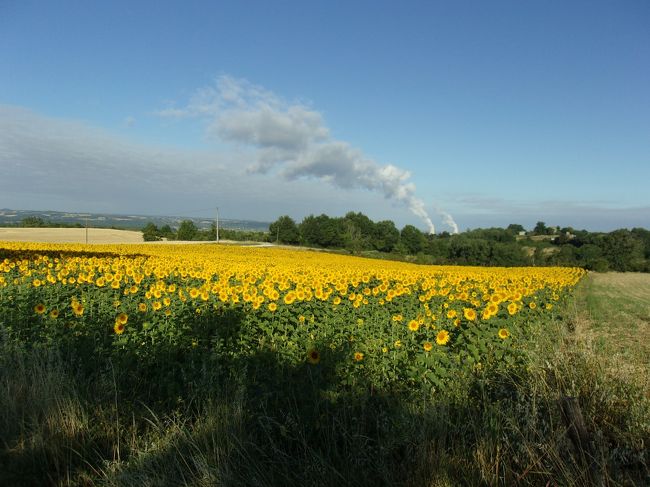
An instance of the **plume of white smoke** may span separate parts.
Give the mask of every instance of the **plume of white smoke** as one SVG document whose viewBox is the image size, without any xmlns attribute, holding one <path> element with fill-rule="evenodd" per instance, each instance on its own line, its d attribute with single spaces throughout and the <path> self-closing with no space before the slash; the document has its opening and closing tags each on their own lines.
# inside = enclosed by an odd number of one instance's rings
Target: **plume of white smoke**
<svg viewBox="0 0 650 487">
<path fill-rule="evenodd" d="M 160 116 L 181 117 L 200 117 L 208 119 L 208 135 L 229 142 L 253 148 L 256 156 L 253 164 L 248 167 L 249 172 L 264 173 L 275 169 L 288 180 L 306 177 L 317 178 L 344 189 L 363 189 L 380 192 L 385 198 L 401 203 L 425 223 L 430 233 L 435 233 L 435 228 L 425 208 L 424 202 L 415 196 L 415 185 L 409 181 L 410 173 L 393 165 L 380 165 L 346 142 L 334 139 L 325 125 L 321 114 L 300 103 L 289 104 L 270 92 L 243 80 L 238 80 L 228 76 L 222 76 L 216 79 L 216 86 L 202 89 L 191 99 L 187 107 L 180 109 L 172 108 L 159 112 Z M 444 221 L 458 232 L 457 226 L 448 213 L 438 210 Z"/>
<path fill-rule="evenodd" d="M 448 225 L 452 229 L 452 233 L 457 234 L 459 233 L 459 228 L 457 224 L 449 213 L 435 206 L 435 210 L 438 215 L 440 215 L 444 223 Z"/>
</svg>

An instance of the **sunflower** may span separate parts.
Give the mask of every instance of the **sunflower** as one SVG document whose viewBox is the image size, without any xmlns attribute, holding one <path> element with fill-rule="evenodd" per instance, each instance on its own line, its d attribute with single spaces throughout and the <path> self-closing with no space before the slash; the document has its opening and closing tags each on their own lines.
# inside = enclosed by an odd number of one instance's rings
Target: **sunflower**
<svg viewBox="0 0 650 487">
<path fill-rule="evenodd" d="M 464 308 L 463 312 L 466 319 L 470 321 L 474 321 L 475 320 L 477 316 L 476 311 L 472 308 Z"/>
<path fill-rule="evenodd" d="M 138 311 L 143 313 L 147 311 L 147 304 L 142 302 L 138 304 Z"/>
<path fill-rule="evenodd" d="M 128 321 L 128 316 L 127 314 L 122 312 L 116 317 L 116 323 L 121 323 L 119 324 L 125 325 Z"/>
<path fill-rule="evenodd" d="M 510 335 L 509 331 L 506 329 L 503 328 L 499 330 L 498 333 L 499 338 L 504 339 L 508 338 Z"/>
<path fill-rule="evenodd" d="M 529 305 L 528 305 L 531 310 L 536 308 L 537 306 L 535 302 L 530 302 Z"/>
<path fill-rule="evenodd" d="M 82 304 L 76 301 L 75 300 L 72 304 L 72 308 L 73 312 L 76 316 L 82 316 L 84 312 L 84 308 Z"/>
<path fill-rule="evenodd" d="M 410 320 L 408 324 L 409 331 L 410 330 L 414 332 L 418 330 L 420 325 L 419 324 L 417 320 Z"/>
<path fill-rule="evenodd" d="M 518 309 L 518 307 L 516 303 L 512 302 L 507 306 L 508 313 L 511 315 L 513 315 L 517 313 Z"/>
<path fill-rule="evenodd" d="M 116 321 L 113 328 L 115 333 L 118 335 L 120 335 L 124 332 L 125 328 L 125 324 L 120 322 L 116 320 Z"/>
<path fill-rule="evenodd" d="M 268 308 L 271 312 L 275 312 L 277 309 L 277 304 L 274 302 L 272 302 L 268 304 Z"/>
<path fill-rule="evenodd" d="M 449 333 L 445 330 L 441 330 L 436 336 L 436 343 L 439 345 L 446 345 L 448 342 L 450 338 Z"/>
<path fill-rule="evenodd" d="M 364 354 L 360 352 L 355 352 L 354 355 L 354 360 L 358 362 L 362 361 L 364 357 Z"/>
<path fill-rule="evenodd" d="M 53 309 L 49 314 L 50 318 L 54 319 L 58 318 L 59 314 L 59 311 L 57 309 Z"/>
<path fill-rule="evenodd" d="M 427 352 L 431 351 L 433 347 L 432 343 L 430 342 L 425 342 L 423 345 L 424 350 Z"/>
<path fill-rule="evenodd" d="M 46 311 L 46 307 L 43 303 L 39 303 L 34 307 L 34 311 L 38 314 L 41 315 L 45 313 Z"/>
<path fill-rule="evenodd" d="M 319 363 L 321 358 L 319 351 L 314 348 L 313 348 L 308 351 L 307 356 L 307 360 L 310 364 L 315 365 Z"/>
</svg>

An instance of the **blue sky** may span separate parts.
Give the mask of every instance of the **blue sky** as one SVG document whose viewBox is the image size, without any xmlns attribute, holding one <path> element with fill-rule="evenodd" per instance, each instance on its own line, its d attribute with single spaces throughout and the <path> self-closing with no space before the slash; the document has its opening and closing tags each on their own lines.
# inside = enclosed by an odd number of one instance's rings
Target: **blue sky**
<svg viewBox="0 0 650 487">
<path fill-rule="evenodd" d="M 113 1 L 109 2 L 4 0 L 0 2 L 0 208 L 205 216 L 217 205 L 223 217 L 270 221 L 285 213 L 299 220 L 310 213 L 340 215 L 350 210 L 363 212 L 375 220 L 389 219 L 435 231 L 521 224 L 530 228 L 540 219 L 548 224 L 600 230 L 650 225 L 650 1 L 569 1 L 285 2 Z"/>
</svg>

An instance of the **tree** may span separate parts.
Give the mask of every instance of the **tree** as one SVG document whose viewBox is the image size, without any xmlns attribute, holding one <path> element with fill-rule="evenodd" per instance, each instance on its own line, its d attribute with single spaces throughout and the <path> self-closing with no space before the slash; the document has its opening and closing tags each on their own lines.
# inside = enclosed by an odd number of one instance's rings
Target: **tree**
<svg viewBox="0 0 650 487">
<path fill-rule="evenodd" d="M 489 265 L 494 266 L 526 266 L 531 264 L 530 260 L 522 246 L 515 243 L 491 242 L 490 245 L 490 250 Z"/>
<path fill-rule="evenodd" d="M 280 217 L 274 222 L 269 225 L 269 232 L 271 241 L 276 241 L 285 244 L 299 244 L 300 235 L 298 227 L 293 219 L 286 215 Z"/>
<path fill-rule="evenodd" d="M 506 230 L 516 235 L 517 235 L 521 232 L 525 232 L 525 228 L 522 225 L 518 224 L 509 224 Z"/>
<path fill-rule="evenodd" d="M 22 227 L 42 227 L 46 226 L 46 223 L 42 218 L 34 216 L 30 216 L 23 219 L 21 223 Z"/>
<path fill-rule="evenodd" d="M 175 238 L 175 233 L 170 226 L 171 225 L 165 224 L 160 229 L 160 235 L 164 238 L 168 240 L 174 240 Z"/>
<path fill-rule="evenodd" d="M 451 238 L 448 249 L 448 258 L 452 263 L 466 265 L 486 265 L 490 264 L 491 249 L 490 242 L 482 239 L 469 238 L 459 235 Z"/>
<path fill-rule="evenodd" d="M 373 221 L 365 215 L 361 213 L 348 212 L 343 219 L 344 234 L 343 235 L 345 248 L 355 252 L 366 249 L 372 248 L 372 241 L 374 237 L 374 229 L 375 225 Z"/>
<path fill-rule="evenodd" d="M 189 241 L 194 239 L 197 234 L 198 230 L 196 226 L 193 221 L 189 220 L 183 220 L 181 223 L 177 232 L 177 240 L 184 240 Z"/>
<path fill-rule="evenodd" d="M 144 241 L 158 241 L 162 240 L 158 227 L 154 223 L 150 222 L 142 228 L 143 237 Z"/>
<path fill-rule="evenodd" d="M 612 269 L 620 272 L 640 270 L 643 266 L 644 254 L 644 243 L 628 230 L 624 229 L 620 229 L 607 234 L 603 238 L 602 245 L 603 255 L 609 262 Z"/>
<path fill-rule="evenodd" d="M 591 244 L 586 244 L 576 248 L 575 253 L 578 265 L 587 269 L 599 272 L 606 272 L 609 268 L 609 264 L 606 258 L 603 257 L 602 249 L 599 246 Z"/>
<path fill-rule="evenodd" d="M 343 236 L 345 231 L 343 218 L 332 218 L 322 213 L 320 216 L 316 217 L 312 215 L 305 217 L 299 226 L 299 230 L 302 241 L 309 245 L 314 245 L 327 248 L 329 247 L 340 248 L 344 246 L 344 240 Z"/>
<path fill-rule="evenodd" d="M 392 252 L 399 241 L 400 233 L 393 222 L 389 220 L 384 220 L 375 224 L 374 229 L 373 244 L 376 250 L 383 252 Z"/>
<path fill-rule="evenodd" d="M 423 233 L 413 225 L 406 225 L 402 230 L 400 236 L 400 242 L 404 245 L 408 252 L 410 254 L 414 255 L 422 251 L 426 243 L 426 239 Z"/>
<path fill-rule="evenodd" d="M 533 230 L 534 235 L 546 235 L 548 230 L 545 223 L 546 222 L 538 221 L 536 225 Z"/>
</svg>

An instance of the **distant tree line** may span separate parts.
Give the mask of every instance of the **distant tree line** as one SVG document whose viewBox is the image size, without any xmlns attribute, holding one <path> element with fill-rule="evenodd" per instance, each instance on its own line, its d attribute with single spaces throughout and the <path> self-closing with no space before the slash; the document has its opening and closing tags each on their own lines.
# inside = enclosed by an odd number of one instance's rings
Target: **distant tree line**
<svg viewBox="0 0 650 487">
<path fill-rule="evenodd" d="M 160 228 L 152 222 L 148 222 L 142 230 L 144 241 L 180 240 L 185 241 L 216 241 L 217 237 L 216 225 L 214 223 L 207 229 L 199 229 L 194 222 L 190 220 L 183 220 L 180 224 L 178 228 L 174 229 L 168 224 L 164 225 Z M 219 227 L 219 238 L 224 240 L 245 241 L 268 241 L 268 236 L 267 232 L 261 232 L 229 229 Z"/>
<path fill-rule="evenodd" d="M 82 224 L 77 222 L 73 223 L 59 222 L 55 222 L 35 216 L 30 216 L 22 219 L 21 221 L 13 223 L 4 223 L 0 226 L 17 228 L 85 228 Z"/>
<path fill-rule="evenodd" d="M 343 217 L 330 217 L 324 214 L 319 216 L 309 215 L 298 224 L 288 216 L 282 216 L 269 226 L 269 241 L 292 245 L 297 244 L 332 249 L 342 249 L 355 253 L 367 255 L 379 253 L 420 263 L 435 264 L 493 266 L 547 266 L 552 265 L 577 266 L 596 271 L 621 271 L 650 272 L 650 231 L 640 228 L 617 230 L 609 233 L 595 232 L 548 226 L 540 220 L 530 232 L 519 224 L 512 224 L 505 228 L 473 229 L 454 235 L 445 232 L 435 235 L 425 233 L 412 225 L 406 225 L 400 231 L 391 220 L 375 222 L 361 213 L 349 212 Z"/>
<path fill-rule="evenodd" d="M 505 228 L 474 229 L 457 234 L 442 233 L 434 235 L 425 233 L 412 225 L 406 225 L 400 231 L 390 219 L 375 222 L 362 213 L 348 212 L 344 217 L 331 217 L 325 214 L 307 216 L 299 224 L 286 214 L 270 224 L 268 232 L 259 232 L 219 229 L 219 239 L 236 240 L 265 241 L 288 245 L 298 245 L 349 252 L 357 255 L 404 260 L 426 264 L 497 266 L 577 266 L 596 271 L 621 271 L 650 272 L 650 231 L 640 228 L 622 229 L 607 233 L 549 226 L 540 221 L 529 232 L 521 224 L 512 224 Z M 144 240 L 193 240 L 216 241 L 216 228 L 214 224 L 208 229 L 199 229 L 191 220 L 184 220 L 176 230 L 167 225 L 160 228 L 149 222 L 143 229 Z"/>
</svg>

